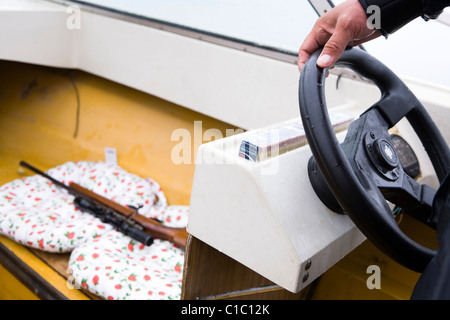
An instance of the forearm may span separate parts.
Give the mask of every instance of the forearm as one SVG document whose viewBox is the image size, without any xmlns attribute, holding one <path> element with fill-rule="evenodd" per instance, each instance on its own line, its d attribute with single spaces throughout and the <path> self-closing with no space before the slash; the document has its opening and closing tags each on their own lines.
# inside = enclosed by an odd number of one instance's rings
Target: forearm
<svg viewBox="0 0 450 320">
<path fill-rule="evenodd" d="M 425 20 L 437 18 L 444 8 L 450 5 L 450 0 L 358 0 L 368 15 L 369 15 L 373 12 L 367 9 L 372 5 L 377 5 L 380 9 L 380 31 L 386 36 L 393 33 L 411 21 L 420 16 L 424 18 Z"/>
</svg>

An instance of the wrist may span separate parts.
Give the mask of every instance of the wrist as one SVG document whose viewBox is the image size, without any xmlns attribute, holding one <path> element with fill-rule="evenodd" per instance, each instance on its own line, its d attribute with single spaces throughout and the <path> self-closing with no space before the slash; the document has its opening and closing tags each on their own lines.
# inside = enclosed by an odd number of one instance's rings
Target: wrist
<svg viewBox="0 0 450 320">
<path fill-rule="evenodd" d="M 369 19 L 373 12 L 370 7 L 374 5 L 379 8 L 379 22 L 377 25 L 377 29 L 386 37 L 399 29 L 414 19 L 422 15 L 423 15 L 422 0 L 358 0 L 365 11 Z"/>
</svg>

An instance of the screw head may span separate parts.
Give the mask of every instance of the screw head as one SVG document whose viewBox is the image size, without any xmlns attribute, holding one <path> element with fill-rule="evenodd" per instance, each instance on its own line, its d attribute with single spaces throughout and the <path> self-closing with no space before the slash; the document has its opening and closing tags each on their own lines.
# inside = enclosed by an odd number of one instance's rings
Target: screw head
<svg viewBox="0 0 450 320">
<path fill-rule="evenodd" d="M 307 281 L 309 277 L 309 273 L 307 272 L 306 272 L 302 280 L 304 281 L 302 282 L 306 282 Z"/>
<path fill-rule="evenodd" d="M 312 264 L 312 261 L 310 260 L 308 260 L 305 265 L 305 270 L 309 270 Z"/>
</svg>

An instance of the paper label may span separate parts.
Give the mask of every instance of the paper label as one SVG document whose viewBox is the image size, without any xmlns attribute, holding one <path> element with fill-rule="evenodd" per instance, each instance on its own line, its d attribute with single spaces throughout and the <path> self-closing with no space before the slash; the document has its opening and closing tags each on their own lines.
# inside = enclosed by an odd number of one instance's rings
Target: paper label
<svg viewBox="0 0 450 320">
<path fill-rule="evenodd" d="M 117 161 L 117 153 L 115 148 L 110 148 L 106 147 L 104 150 L 105 154 L 105 161 L 108 165 L 112 165 L 117 166 L 118 162 Z"/>
</svg>

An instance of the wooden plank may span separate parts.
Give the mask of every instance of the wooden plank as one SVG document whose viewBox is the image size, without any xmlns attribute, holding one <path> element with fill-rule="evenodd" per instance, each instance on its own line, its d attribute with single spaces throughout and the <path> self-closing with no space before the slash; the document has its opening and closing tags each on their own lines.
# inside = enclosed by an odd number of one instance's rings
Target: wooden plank
<svg viewBox="0 0 450 320">
<path fill-rule="evenodd" d="M 45 262 L 40 259 L 36 256 L 27 248 L 5 237 L 0 236 L 0 262 L 6 269 L 27 287 L 37 296 L 42 299 L 47 299 L 58 300 L 65 299 L 84 300 L 89 298 L 79 290 L 70 289 L 67 285 L 66 278 L 63 277 Z"/>
<path fill-rule="evenodd" d="M 188 300 L 199 299 L 206 299 L 210 300 L 219 299 L 271 299 L 294 300 L 305 298 L 308 292 L 308 287 L 298 293 L 294 294 L 280 287 L 248 268 L 203 242 L 193 236 L 189 236 L 188 239 L 185 260 L 182 290 L 182 299 Z"/>
</svg>

